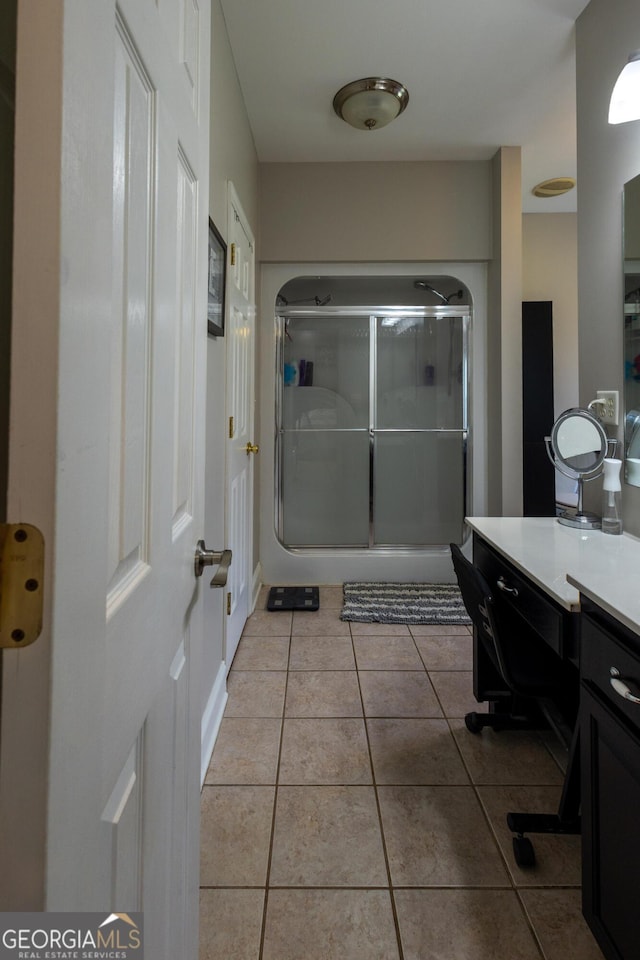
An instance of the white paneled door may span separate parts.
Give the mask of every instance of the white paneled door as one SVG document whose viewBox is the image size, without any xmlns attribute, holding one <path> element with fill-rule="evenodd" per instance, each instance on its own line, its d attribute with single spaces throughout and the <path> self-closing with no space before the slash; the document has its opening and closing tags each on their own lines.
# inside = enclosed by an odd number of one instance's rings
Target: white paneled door
<svg viewBox="0 0 640 960">
<path fill-rule="evenodd" d="M 227 543 L 233 554 L 227 589 L 227 620 L 225 662 L 230 669 L 245 622 L 251 611 L 253 572 L 253 480 L 255 457 L 260 453 L 254 441 L 254 410 L 255 246 L 253 236 L 233 185 L 229 183 L 228 242 L 228 278 L 227 287 L 229 299 L 227 338 L 227 402 L 228 420 L 227 491 Z"/>
<path fill-rule="evenodd" d="M 0 805 L 3 908 L 144 912 L 146 956 L 159 960 L 197 957 L 200 706 L 198 664 L 202 632 L 201 592 L 209 583 L 194 577 L 194 549 L 202 533 L 204 452 L 210 0 L 19 0 L 12 395 L 8 521 L 40 525 L 46 537 L 45 630 L 33 647 L 4 654 Z"/>
</svg>

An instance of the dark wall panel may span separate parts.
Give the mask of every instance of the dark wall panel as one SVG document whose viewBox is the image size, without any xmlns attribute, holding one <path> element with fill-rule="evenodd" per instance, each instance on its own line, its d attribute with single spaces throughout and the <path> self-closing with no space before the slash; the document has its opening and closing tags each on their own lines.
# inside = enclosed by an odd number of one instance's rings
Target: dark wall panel
<svg viewBox="0 0 640 960">
<path fill-rule="evenodd" d="M 553 516 L 555 512 L 555 471 L 546 453 L 544 438 L 550 434 L 554 419 L 553 374 L 553 326 L 552 301 L 526 301 L 522 306 L 523 440 L 523 512 L 525 516 Z"/>
</svg>

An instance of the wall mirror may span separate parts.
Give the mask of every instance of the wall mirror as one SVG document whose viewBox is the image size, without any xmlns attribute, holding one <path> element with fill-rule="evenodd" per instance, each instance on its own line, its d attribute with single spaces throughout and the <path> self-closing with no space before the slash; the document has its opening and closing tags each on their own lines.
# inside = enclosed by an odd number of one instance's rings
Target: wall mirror
<svg viewBox="0 0 640 960">
<path fill-rule="evenodd" d="M 578 489 L 577 510 L 570 509 L 563 511 L 557 518 L 559 523 L 584 529 L 598 529 L 601 524 L 600 517 L 583 511 L 583 483 L 600 475 L 603 463 L 608 454 L 609 444 L 616 441 L 609 441 L 602 425 L 589 411 L 579 408 L 572 408 L 563 412 L 555 421 L 550 437 L 545 437 L 547 452 L 555 468 L 565 476 L 577 481 Z"/>
<path fill-rule="evenodd" d="M 624 475 L 627 484 L 640 486 L 640 174 L 624 185 L 623 204 L 624 322 L 624 392 L 625 412 L 624 435 L 625 467 Z"/>
</svg>

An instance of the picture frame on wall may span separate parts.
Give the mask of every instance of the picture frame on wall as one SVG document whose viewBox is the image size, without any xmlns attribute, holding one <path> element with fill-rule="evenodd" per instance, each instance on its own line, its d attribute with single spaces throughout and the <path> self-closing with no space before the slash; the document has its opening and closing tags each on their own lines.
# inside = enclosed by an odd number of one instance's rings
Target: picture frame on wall
<svg viewBox="0 0 640 960">
<path fill-rule="evenodd" d="M 208 336 L 219 337 L 224 335 L 225 315 L 226 256 L 227 246 L 210 217 L 209 220 L 208 265 L 208 295 L 207 324 Z"/>
</svg>

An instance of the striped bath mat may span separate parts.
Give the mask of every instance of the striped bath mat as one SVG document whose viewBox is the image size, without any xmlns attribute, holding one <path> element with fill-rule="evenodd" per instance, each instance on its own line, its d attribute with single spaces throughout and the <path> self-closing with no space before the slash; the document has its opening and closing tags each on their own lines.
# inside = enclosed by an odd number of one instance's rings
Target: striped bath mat
<svg viewBox="0 0 640 960">
<path fill-rule="evenodd" d="M 349 582 L 344 584 L 344 604 L 341 616 L 342 620 L 379 623 L 436 624 L 470 624 L 458 586 L 453 584 L 388 583 L 376 582 Z"/>
</svg>

